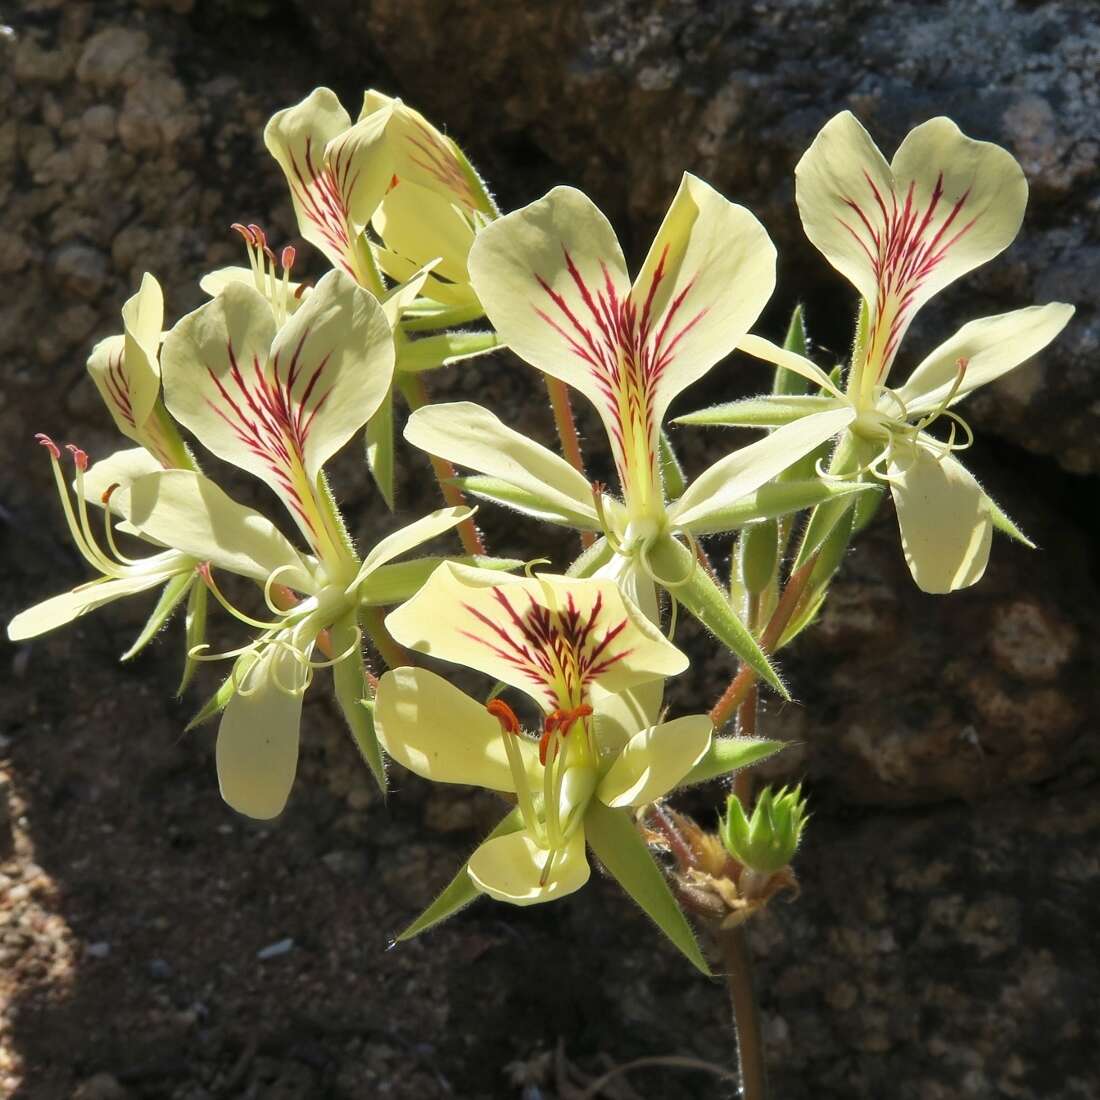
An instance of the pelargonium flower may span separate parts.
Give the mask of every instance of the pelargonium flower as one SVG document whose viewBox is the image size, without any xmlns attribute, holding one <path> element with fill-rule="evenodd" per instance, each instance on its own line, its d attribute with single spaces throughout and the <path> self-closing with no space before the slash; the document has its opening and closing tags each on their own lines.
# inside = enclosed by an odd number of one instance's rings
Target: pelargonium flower
<svg viewBox="0 0 1100 1100">
<path fill-rule="evenodd" d="M 517 807 L 473 855 L 445 900 L 420 921 L 418 930 L 440 919 L 479 892 L 519 906 L 549 901 L 579 889 L 590 876 L 585 844 L 697 965 L 702 965 L 693 938 L 633 825 L 630 810 L 657 799 L 681 783 L 708 754 L 713 726 L 705 714 L 659 722 L 632 695 L 685 669 L 688 661 L 609 580 L 582 580 L 546 574 L 514 578 L 449 563 L 440 566 L 416 596 L 386 617 L 387 628 L 403 644 L 435 657 L 470 667 L 526 695 L 541 715 L 533 738 L 525 734 L 518 715 L 498 696 L 484 706 L 426 668 L 400 668 L 386 673 L 379 682 L 375 711 L 378 733 L 389 755 L 418 774 L 435 781 L 476 785 L 514 796 Z M 762 757 L 778 745 L 732 738 L 699 779 Z M 733 758 L 728 751 L 734 739 L 740 742 Z"/>
<path fill-rule="evenodd" d="M 655 583 L 668 589 L 776 687 L 778 682 L 758 647 L 677 535 L 692 539 L 815 503 L 839 491 L 818 481 L 764 489 L 769 480 L 842 428 L 847 416 L 842 410 L 797 424 L 714 464 L 672 501 L 662 475 L 661 424 L 671 401 L 735 347 L 758 317 L 775 283 L 775 249 L 757 218 L 687 173 L 638 275 L 631 284 L 622 251 L 606 218 L 582 192 L 563 186 L 522 210 L 504 216 L 481 231 L 470 254 L 471 279 L 489 318 L 506 344 L 531 365 L 581 391 L 594 403 L 606 429 L 622 492 L 622 502 L 594 487 L 565 461 L 502 424 L 491 412 L 466 402 L 419 409 L 408 421 L 405 437 L 423 449 L 487 476 L 465 480 L 468 490 L 547 520 L 605 534 L 590 558 L 601 574 L 615 577 L 652 618 L 657 616 Z"/>
<path fill-rule="evenodd" d="M 819 387 L 819 395 L 737 402 L 681 418 L 681 422 L 759 426 L 787 424 L 847 410 L 849 417 L 829 471 L 836 477 L 874 479 L 889 484 L 896 506 L 906 560 L 917 584 L 926 592 L 943 593 L 973 584 L 984 574 L 994 525 L 1019 538 L 1023 537 L 955 456 L 971 443 L 972 432 L 953 407 L 975 389 L 997 379 L 1045 347 L 1072 317 L 1073 306 L 1052 302 L 970 322 L 918 363 L 902 386 L 891 388 L 886 382 L 915 314 L 935 293 L 1008 247 L 1020 228 L 1027 199 L 1027 184 L 1018 162 L 1001 147 L 967 138 L 949 118 L 934 118 L 909 132 L 889 164 L 853 115 L 844 111 L 826 124 L 796 168 L 796 196 L 806 235 L 862 295 L 862 312 L 845 388 L 842 392 L 812 361 L 753 335 L 738 342 L 742 349 L 805 377 Z"/>
</svg>

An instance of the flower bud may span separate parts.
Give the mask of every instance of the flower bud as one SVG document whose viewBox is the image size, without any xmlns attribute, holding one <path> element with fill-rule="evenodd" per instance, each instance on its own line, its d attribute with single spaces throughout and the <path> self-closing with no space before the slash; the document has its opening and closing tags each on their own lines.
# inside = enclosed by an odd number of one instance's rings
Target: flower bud
<svg viewBox="0 0 1100 1100">
<path fill-rule="evenodd" d="M 778 525 L 773 518 L 744 527 L 739 538 L 740 572 L 745 589 L 751 594 L 758 595 L 765 590 L 773 578 L 778 558 Z"/>
<path fill-rule="evenodd" d="M 776 874 L 790 863 L 807 820 L 806 801 L 800 797 L 800 786 L 790 790 L 784 787 L 775 793 L 768 787 L 758 797 L 751 818 L 747 818 L 740 801 L 734 793 L 729 796 L 726 815 L 720 824 L 720 836 L 728 852 L 749 870 L 766 875 Z"/>
</svg>

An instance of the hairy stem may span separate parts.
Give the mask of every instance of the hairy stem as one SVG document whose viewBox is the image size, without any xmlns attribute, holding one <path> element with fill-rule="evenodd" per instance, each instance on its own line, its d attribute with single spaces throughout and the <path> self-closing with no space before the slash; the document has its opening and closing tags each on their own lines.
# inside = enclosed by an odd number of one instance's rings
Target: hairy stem
<svg viewBox="0 0 1100 1100">
<path fill-rule="evenodd" d="M 572 409 L 569 388 L 563 381 L 544 374 L 546 386 L 551 403 L 555 425 L 564 457 L 575 470 L 587 477 L 579 437 Z M 590 531 L 580 531 L 581 545 L 585 550 L 595 542 L 595 533 Z"/>
<path fill-rule="evenodd" d="M 433 455 L 428 455 L 445 503 L 450 507 L 465 506 L 467 502 L 464 494 L 452 481 L 457 475 L 454 465 L 447 460 Z M 399 381 L 400 388 L 410 408 L 414 411 L 428 404 L 430 399 L 425 382 L 419 373 L 411 373 L 402 376 Z M 459 523 L 457 530 L 465 552 L 470 555 L 485 555 L 486 549 L 482 536 L 471 517 Z"/>
<path fill-rule="evenodd" d="M 767 1100 L 768 1092 L 764 1047 L 759 1010 L 753 986 L 751 960 L 744 925 L 728 929 L 718 929 L 715 934 L 722 961 L 734 1017 L 738 1061 L 741 1083 L 740 1094 L 741 1100 Z"/>
</svg>

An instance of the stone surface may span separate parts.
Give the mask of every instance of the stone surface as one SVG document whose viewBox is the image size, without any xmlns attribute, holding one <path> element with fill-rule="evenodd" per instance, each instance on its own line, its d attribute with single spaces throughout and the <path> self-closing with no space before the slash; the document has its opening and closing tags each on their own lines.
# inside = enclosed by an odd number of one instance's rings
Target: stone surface
<svg viewBox="0 0 1100 1100">
<path fill-rule="evenodd" d="M 822 622 L 782 662 L 799 705 L 766 703 L 763 729 L 793 743 L 767 770 L 775 779 L 807 778 L 816 816 L 799 867 L 805 892 L 752 929 L 779 1095 L 1072 1099 L 1096 1094 L 1094 940 L 1100 656 L 1095 638 L 1100 350 L 1094 288 L 1100 278 L 1096 129 L 1100 33 L 1087 0 L 860 3 L 577 0 L 521 6 L 499 0 L 340 0 L 195 4 L 190 0 L 28 0 L 0 19 L 0 428 L 0 610 L 5 615 L 86 575 L 68 543 L 33 431 L 46 430 L 101 456 L 119 443 L 82 366 L 93 340 L 118 330 L 117 309 L 148 269 L 163 282 L 171 320 L 200 303 L 199 274 L 241 257 L 230 222 L 259 221 L 280 244 L 295 232 L 282 177 L 261 144 L 268 115 L 327 82 L 353 107 L 365 82 L 402 95 L 458 136 L 509 208 L 563 181 L 586 187 L 614 220 L 632 257 L 640 257 L 683 169 L 695 170 L 762 217 L 784 256 L 778 295 L 761 328 L 776 335 L 793 301 L 805 298 L 818 344 L 842 349 L 852 305 L 846 287 L 803 241 L 792 204 L 791 167 L 826 117 L 851 106 L 889 150 L 913 123 L 940 111 L 1016 152 L 1031 180 L 1033 201 L 1019 242 L 924 311 L 909 340 L 916 356 L 969 318 L 1057 297 L 1078 303 L 1078 317 L 1052 350 L 969 405 L 980 436 L 973 469 L 1042 548 L 1035 554 L 999 539 L 984 583 L 949 599 L 923 598 L 909 583 L 888 504 L 845 564 Z M 673 1051 L 729 1064 L 722 989 L 693 978 L 606 880 L 552 910 L 523 914 L 483 905 L 427 940 L 386 953 L 389 937 L 438 891 L 493 822 L 496 804 L 397 774 L 388 804 L 371 795 L 333 707 L 311 692 L 299 781 L 286 819 L 263 829 L 229 815 L 218 800 L 207 731 L 179 738 L 196 698 L 171 704 L 179 637 L 170 633 L 139 665 L 116 666 L 146 609 L 127 603 L 14 652 L 0 702 L 0 788 L 8 808 L 0 835 L 0 1093 L 55 1100 L 104 1077 L 133 1097 L 516 1096 L 505 1067 L 523 1065 L 525 1087 L 557 1096 L 551 1053 L 560 1039 L 568 1062 L 594 1077 L 608 1062 Z M 502 357 L 438 377 L 438 395 L 492 403 L 511 424 L 550 442 L 551 420 L 526 368 Z M 377 537 L 378 507 L 351 449 L 335 473 L 358 535 Z M 749 389 L 762 375 L 731 363 L 683 398 L 684 410 Z M 730 669 L 709 657 L 675 688 L 678 707 L 709 704 Z M 494 550 L 528 554 L 539 529 L 486 509 L 483 523 Z M 694 472 L 732 445 L 731 433 L 682 430 L 674 438 Z M 411 462 L 398 481 L 405 519 L 435 504 L 426 466 Z M 645 1096 L 698 1096 L 714 1084 L 670 1073 L 634 1083 Z M 289 955 L 257 965 L 255 952 L 290 937 Z M 579 411 L 590 452 L 601 436 L 593 415 Z M 544 544 L 560 562 L 574 547 L 565 537 Z M 84 944 L 112 944 L 105 958 L 84 957 Z M 685 645 L 710 653 L 686 627 Z"/>
</svg>

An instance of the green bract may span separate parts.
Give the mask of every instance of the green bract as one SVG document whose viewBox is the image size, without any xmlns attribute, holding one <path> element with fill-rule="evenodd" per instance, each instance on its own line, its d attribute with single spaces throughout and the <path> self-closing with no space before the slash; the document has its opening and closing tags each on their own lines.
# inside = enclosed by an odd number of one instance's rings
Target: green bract
<svg viewBox="0 0 1100 1100">
<path fill-rule="evenodd" d="M 735 793 L 728 797 L 725 817 L 721 820 L 719 832 L 727 851 L 746 868 L 761 874 L 775 874 L 791 862 L 803 830 L 808 820 L 800 786 L 790 790 L 782 787 L 777 793 L 766 787 L 758 797 L 751 818 L 747 818 L 741 802 Z"/>
</svg>

